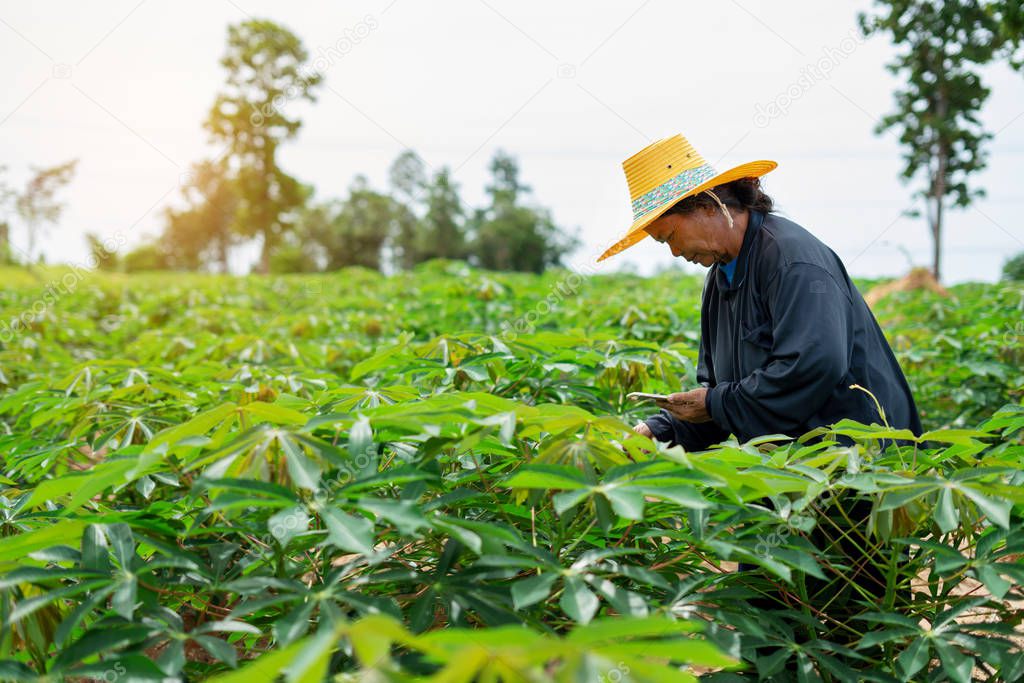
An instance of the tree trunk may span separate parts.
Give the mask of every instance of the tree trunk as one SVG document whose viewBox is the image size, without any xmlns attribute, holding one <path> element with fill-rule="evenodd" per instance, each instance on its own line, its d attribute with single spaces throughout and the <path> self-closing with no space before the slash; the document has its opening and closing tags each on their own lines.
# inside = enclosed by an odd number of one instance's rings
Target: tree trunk
<svg viewBox="0 0 1024 683">
<path fill-rule="evenodd" d="M 4 222 L 0 222 L 0 264 L 7 264 L 11 262 L 11 250 L 9 240 L 9 225 Z"/>
<path fill-rule="evenodd" d="M 939 282 L 941 278 L 941 245 L 943 210 L 944 203 L 942 195 L 936 198 L 937 205 L 935 211 L 935 220 L 933 225 L 931 226 L 933 239 L 933 262 L 932 273 L 936 281 Z"/>
<path fill-rule="evenodd" d="M 947 191 L 947 178 L 949 157 L 951 152 L 949 142 L 944 138 L 942 131 L 936 131 L 937 143 L 937 167 L 935 176 L 932 183 L 932 193 L 935 204 L 932 216 L 933 258 L 932 273 L 937 283 L 941 281 L 941 244 L 944 198 Z M 945 121 L 948 111 L 948 97 L 944 89 L 940 88 L 938 92 L 937 110 L 939 121 Z"/>
<path fill-rule="evenodd" d="M 27 224 L 27 250 L 26 254 L 27 258 L 27 265 L 30 269 L 34 264 L 34 255 L 36 243 L 36 226 L 29 222 Z"/>
<path fill-rule="evenodd" d="M 265 275 L 269 274 L 270 270 L 271 244 L 268 232 L 264 233 L 259 266 L 259 273 Z"/>
<path fill-rule="evenodd" d="M 223 233 L 218 241 L 218 254 L 221 270 L 222 268 L 222 273 L 226 274 L 229 272 L 228 251 L 227 238 Z"/>
</svg>

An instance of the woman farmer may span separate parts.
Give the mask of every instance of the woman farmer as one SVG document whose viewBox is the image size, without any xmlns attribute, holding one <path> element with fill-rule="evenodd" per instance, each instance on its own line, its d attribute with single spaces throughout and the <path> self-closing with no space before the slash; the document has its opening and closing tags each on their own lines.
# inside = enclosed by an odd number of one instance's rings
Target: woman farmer
<svg viewBox="0 0 1024 683">
<path fill-rule="evenodd" d="M 702 450 L 735 434 L 741 442 L 763 435 L 778 433 L 796 436 L 847 417 L 868 424 L 881 420 L 875 402 L 866 392 L 850 387 L 855 384 L 870 390 L 882 408 L 890 426 L 922 433 L 912 394 L 895 357 L 873 315 L 836 254 L 803 227 L 774 213 L 772 200 L 762 190 L 759 178 L 778 166 L 774 161 L 755 161 L 718 173 L 703 159 L 683 136 L 678 135 L 653 143 L 623 162 L 636 219 L 626 235 L 597 260 L 617 254 L 648 236 L 668 245 L 674 255 L 710 268 L 703 289 L 697 379 L 702 387 L 669 395 L 660 412 L 635 426 L 637 433 L 691 450 Z"/>
</svg>

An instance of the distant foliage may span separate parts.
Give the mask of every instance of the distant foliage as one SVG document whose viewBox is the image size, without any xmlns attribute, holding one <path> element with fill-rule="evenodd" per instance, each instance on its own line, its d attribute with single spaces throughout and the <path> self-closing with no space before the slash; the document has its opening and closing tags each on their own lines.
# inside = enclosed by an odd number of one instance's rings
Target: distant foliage
<svg viewBox="0 0 1024 683">
<path fill-rule="evenodd" d="M 1004 265 L 1002 271 L 1002 279 L 1010 281 L 1024 281 L 1024 252 L 1021 252 L 1007 261 Z"/>
<path fill-rule="evenodd" d="M 40 239 L 46 235 L 50 227 L 58 222 L 65 208 L 64 203 L 57 196 L 73 179 L 77 166 L 77 159 L 48 168 L 32 167 L 32 173 L 23 190 L 16 190 L 1 177 L 7 170 L 6 166 L 0 165 L 0 265 L 21 262 L 30 266 L 37 260 L 36 248 Z M 14 218 L 24 227 L 26 248 L 22 254 L 16 254 L 10 242 L 12 224 Z"/>
<path fill-rule="evenodd" d="M 227 72 L 227 79 L 212 108 L 204 125 L 219 146 L 227 145 L 226 163 L 232 178 L 235 206 L 232 228 L 236 235 L 259 238 L 261 243 L 260 272 L 269 272 L 271 254 L 293 227 L 293 212 L 303 205 L 310 190 L 283 170 L 278 163 L 277 152 L 281 144 L 297 135 L 302 122 L 297 118 L 288 116 L 287 109 L 299 100 L 315 101 L 315 89 L 323 77 L 309 68 L 307 51 L 294 33 L 272 21 L 251 19 L 229 27 L 227 51 L 220 62 Z"/>
<path fill-rule="evenodd" d="M 511 156 L 499 151 L 491 162 L 492 183 L 487 189 L 491 199 L 491 207 L 477 212 L 474 223 L 471 261 L 479 266 L 493 270 L 519 271 L 540 273 L 549 267 L 561 265 L 566 257 L 579 247 L 576 237 L 565 234 L 557 227 L 546 209 L 526 204 L 524 200 L 531 188 L 520 184 L 518 164 Z"/>
<path fill-rule="evenodd" d="M 120 261 L 120 266 L 123 271 L 130 273 L 144 272 L 170 269 L 171 265 L 167 254 L 160 243 L 145 242 L 124 254 Z"/>
<path fill-rule="evenodd" d="M 441 168 L 428 178 L 418 157 L 410 151 L 396 158 L 390 173 L 391 193 L 385 194 L 372 189 L 364 176 L 357 176 L 345 199 L 311 203 L 298 215 L 294 232 L 284 239 L 271 260 L 274 272 L 331 271 L 354 265 L 377 270 L 411 269 L 429 260 L 463 261 L 491 270 L 540 273 L 549 268 L 562 265 L 566 257 L 578 248 L 578 240 L 555 225 L 546 209 L 524 202 L 530 189 L 519 184 L 517 161 L 499 151 L 492 162 L 492 184 L 487 188 L 492 202 L 486 209 L 469 210 L 459 195 L 459 187 L 451 180 L 449 169 Z"/>
<path fill-rule="evenodd" d="M 183 270 L 196 270 L 205 265 L 215 264 L 221 272 L 228 272 L 230 248 L 241 240 L 235 221 L 239 205 L 237 190 L 227 163 L 223 160 L 218 162 L 205 161 L 194 164 L 186 175 L 181 194 L 185 204 L 183 208 L 171 207 L 165 209 L 166 228 L 159 244 L 165 254 L 168 267 Z"/>
</svg>

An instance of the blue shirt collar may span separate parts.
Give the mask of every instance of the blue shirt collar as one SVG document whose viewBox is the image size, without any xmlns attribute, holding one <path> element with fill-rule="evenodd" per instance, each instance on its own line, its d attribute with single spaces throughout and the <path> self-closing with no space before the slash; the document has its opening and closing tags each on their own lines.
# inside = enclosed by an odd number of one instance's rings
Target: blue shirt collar
<svg viewBox="0 0 1024 683">
<path fill-rule="evenodd" d="M 734 259 L 726 264 L 719 264 L 720 269 L 724 274 L 729 284 L 731 285 L 736 268 L 737 260 L 739 259 Z"/>
<path fill-rule="evenodd" d="M 761 227 L 765 218 L 765 213 L 751 209 L 748 219 L 748 223 L 739 255 L 734 260 L 727 264 L 717 264 L 717 271 L 725 281 L 722 289 L 733 289 L 742 284 L 750 249 L 754 238 Z"/>
</svg>

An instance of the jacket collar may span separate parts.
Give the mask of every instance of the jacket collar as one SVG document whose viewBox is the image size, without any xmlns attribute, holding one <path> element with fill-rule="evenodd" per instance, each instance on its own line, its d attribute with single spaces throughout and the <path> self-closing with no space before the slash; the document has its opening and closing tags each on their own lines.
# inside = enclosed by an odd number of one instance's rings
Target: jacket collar
<svg viewBox="0 0 1024 683">
<path fill-rule="evenodd" d="M 747 226 L 740 252 L 737 258 L 737 265 L 730 285 L 728 280 L 718 264 L 715 265 L 715 274 L 716 282 L 720 291 L 732 291 L 741 287 L 745 279 L 746 271 L 752 245 L 763 224 L 766 215 L 762 211 L 750 210 Z"/>
</svg>

